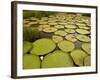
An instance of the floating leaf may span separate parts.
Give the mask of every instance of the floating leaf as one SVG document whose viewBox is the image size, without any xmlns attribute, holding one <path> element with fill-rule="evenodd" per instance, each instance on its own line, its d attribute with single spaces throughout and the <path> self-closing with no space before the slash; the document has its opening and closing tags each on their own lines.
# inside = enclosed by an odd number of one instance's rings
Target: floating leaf
<svg viewBox="0 0 100 80">
<path fill-rule="evenodd" d="M 73 50 L 75 48 L 74 43 L 71 42 L 66 40 L 64 40 L 60 42 L 59 41 L 58 46 L 62 51 L 69 52 Z"/>
<path fill-rule="evenodd" d="M 81 34 L 90 34 L 90 31 L 82 29 L 76 29 L 76 33 L 77 32 Z"/>
<path fill-rule="evenodd" d="M 76 37 L 72 34 L 69 34 L 65 36 L 66 39 L 70 41 L 75 42 L 77 41 Z"/>
<path fill-rule="evenodd" d="M 74 49 L 76 50 L 73 50 L 70 54 L 72 57 L 76 65 L 83 66 L 83 63 L 84 59 L 87 55 L 83 50 L 79 49 Z"/>
<path fill-rule="evenodd" d="M 49 28 L 44 28 L 43 31 L 46 32 L 50 32 L 48 33 L 53 32 L 54 32 L 58 29 L 51 27 Z"/>
<path fill-rule="evenodd" d="M 50 53 L 44 57 L 44 60 L 42 62 L 42 68 L 50 68 L 63 67 L 70 67 L 74 66 L 73 60 L 72 59 L 68 53 L 63 52 L 59 50 L 56 50 L 58 51 L 54 51 L 53 53 Z"/>
<path fill-rule="evenodd" d="M 76 38 L 81 41 L 86 42 L 90 42 L 90 38 L 88 36 L 84 35 L 77 35 Z"/>
<path fill-rule="evenodd" d="M 23 53 L 27 53 L 32 47 L 32 44 L 30 42 L 26 41 L 24 41 L 23 44 Z"/>
<path fill-rule="evenodd" d="M 56 48 L 56 45 L 53 41 L 53 40 L 45 38 L 41 38 L 43 39 L 39 39 L 34 42 L 33 43 L 34 47 L 32 48 L 31 53 L 37 55 L 43 55 L 47 54 L 52 51 Z"/>
<path fill-rule="evenodd" d="M 64 36 L 67 34 L 66 32 L 62 30 L 59 30 L 55 32 L 55 35 Z"/>
<path fill-rule="evenodd" d="M 56 43 L 57 43 L 63 40 L 63 37 L 54 35 L 55 36 L 52 36 L 53 41 Z"/>
<path fill-rule="evenodd" d="M 90 56 L 90 52 L 91 44 L 90 43 L 82 43 L 82 49 L 88 53 Z"/>
<path fill-rule="evenodd" d="M 40 68 L 40 60 L 38 56 L 30 54 L 25 54 L 23 57 L 23 69 L 36 69 Z"/>
<path fill-rule="evenodd" d="M 91 66 L 91 57 L 90 56 L 86 56 L 84 59 L 84 66 Z"/>
</svg>

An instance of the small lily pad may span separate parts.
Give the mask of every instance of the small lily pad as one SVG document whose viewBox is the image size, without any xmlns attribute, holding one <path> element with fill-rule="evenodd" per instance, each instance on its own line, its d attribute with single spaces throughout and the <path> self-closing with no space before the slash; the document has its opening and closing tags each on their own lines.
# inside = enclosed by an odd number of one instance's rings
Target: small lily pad
<svg viewBox="0 0 100 80">
<path fill-rule="evenodd" d="M 24 41 L 23 44 L 23 53 L 27 53 L 32 47 L 32 44 L 30 42 L 26 41 Z"/>
<path fill-rule="evenodd" d="M 38 24 L 38 22 L 34 21 L 36 22 L 30 22 L 27 24 L 31 25 Z"/>
<path fill-rule="evenodd" d="M 62 40 L 64 41 L 60 41 L 58 44 L 58 46 L 62 51 L 66 52 L 69 52 L 73 50 L 75 47 L 74 43 L 71 42 L 66 40 Z"/>
<path fill-rule="evenodd" d="M 73 29 L 66 29 L 64 30 L 68 33 L 75 33 L 75 30 Z"/>
<path fill-rule="evenodd" d="M 39 23 L 39 24 L 43 24 L 44 25 L 49 23 L 47 21 L 43 22 L 44 21 L 40 22 Z"/>
<path fill-rule="evenodd" d="M 77 39 L 83 42 L 90 42 L 90 38 L 88 36 L 84 35 L 79 35 L 79 33 L 76 37 Z"/>
<path fill-rule="evenodd" d="M 33 41 L 33 46 L 34 46 L 31 51 L 31 54 L 39 55 L 43 55 L 47 54 L 52 51 L 56 48 L 56 45 L 53 41 L 53 40 L 45 38 L 41 38 L 43 39 L 39 39 L 34 42 Z"/>
<path fill-rule="evenodd" d="M 90 34 L 90 31 L 82 29 L 76 29 L 76 32 L 82 34 Z"/>
<path fill-rule="evenodd" d="M 44 60 L 42 62 L 42 68 L 50 68 L 63 67 L 73 67 L 74 65 L 73 61 L 71 57 L 68 53 L 63 52 L 59 50 L 56 50 L 58 51 L 54 51 L 53 53 L 50 53 L 44 57 Z"/>
<path fill-rule="evenodd" d="M 53 37 L 52 35 L 52 40 L 56 43 L 57 43 L 63 40 L 63 37 L 54 35 Z"/>
<path fill-rule="evenodd" d="M 40 68 L 40 60 L 38 56 L 30 54 L 25 54 L 23 57 L 23 69 L 36 69 Z"/>
<path fill-rule="evenodd" d="M 75 25 L 66 25 L 65 28 L 69 28 L 74 29 L 78 27 Z"/>
<path fill-rule="evenodd" d="M 90 43 L 82 43 L 82 49 L 88 53 L 90 56 L 90 52 L 91 44 Z"/>
<path fill-rule="evenodd" d="M 91 57 L 90 56 L 86 56 L 84 59 L 84 66 L 91 66 Z"/>
<path fill-rule="evenodd" d="M 70 34 L 69 34 L 65 36 L 66 39 L 73 42 L 76 42 L 77 40 L 75 36 L 76 35 Z"/>
<path fill-rule="evenodd" d="M 83 66 L 83 63 L 84 59 L 87 55 L 83 50 L 79 49 L 77 49 L 73 50 L 70 54 L 71 55 L 73 59 L 75 64 L 81 66 Z"/>
<path fill-rule="evenodd" d="M 57 29 L 52 27 L 48 28 L 44 28 L 43 31 L 48 33 L 57 31 Z"/>
<path fill-rule="evenodd" d="M 59 30 L 55 32 L 55 35 L 64 36 L 67 34 L 66 32 L 62 30 Z"/>
<path fill-rule="evenodd" d="M 47 24 L 52 25 L 57 25 L 57 23 L 55 22 L 50 22 Z"/>
<path fill-rule="evenodd" d="M 81 29 L 89 30 L 91 28 L 87 26 L 77 26 Z"/>
<path fill-rule="evenodd" d="M 55 25 L 54 27 L 58 29 L 64 29 L 64 26 L 62 25 Z"/>
</svg>

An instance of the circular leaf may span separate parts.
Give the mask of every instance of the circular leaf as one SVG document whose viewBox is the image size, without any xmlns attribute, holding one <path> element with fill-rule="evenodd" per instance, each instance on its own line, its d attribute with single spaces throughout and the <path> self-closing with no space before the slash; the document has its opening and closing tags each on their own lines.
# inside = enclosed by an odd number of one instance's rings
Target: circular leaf
<svg viewBox="0 0 100 80">
<path fill-rule="evenodd" d="M 50 53 L 44 57 L 44 60 L 42 62 L 42 68 L 50 68 L 63 67 L 70 67 L 74 66 L 73 60 L 72 59 L 68 53 L 65 53 L 59 50 L 56 50 L 58 51 L 54 51 L 53 53 Z"/>
<path fill-rule="evenodd" d="M 35 40 L 37 41 L 33 42 L 33 46 L 34 46 L 31 51 L 32 54 L 39 55 L 43 55 L 47 54 L 52 51 L 56 48 L 56 44 L 50 39 L 44 38 L 43 39 Z"/>
<path fill-rule="evenodd" d="M 58 46 L 62 51 L 69 52 L 73 50 L 75 48 L 74 43 L 73 43 L 69 41 L 64 40 L 60 42 L 59 41 Z"/>
</svg>

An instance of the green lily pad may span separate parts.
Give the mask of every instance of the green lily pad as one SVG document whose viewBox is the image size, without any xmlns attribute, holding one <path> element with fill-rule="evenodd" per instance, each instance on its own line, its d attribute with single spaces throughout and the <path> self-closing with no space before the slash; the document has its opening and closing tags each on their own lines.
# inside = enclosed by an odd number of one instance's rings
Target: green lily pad
<svg viewBox="0 0 100 80">
<path fill-rule="evenodd" d="M 52 27 L 48 28 L 44 28 L 43 31 L 48 33 L 57 31 L 57 29 Z"/>
<path fill-rule="evenodd" d="M 43 22 L 42 20 L 40 23 L 39 21 L 39 24 L 43 24 L 44 25 L 49 23 L 46 21 Z"/>
<path fill-rule="evenodd" d="M 65 36 L 65 39 L 70 40 L 68 41 L 76 42 L 77 40 L 75 36 L 76 35 L 70 34 L 69 34 Z"/>
<path fill-rule="evenodd" d="M 84 66 L 91 66 L 91 57 L 90 56 L 86 56 L 84 59 Z"/>
<path fill-rule="evenodd" d="M 31 51 L 32 54 L 39 55 L 43 55 L 47 54 L 52 51 L 56 48 L 56 45 L 53 41 L 53 40 L 45 38 L 41 38 L 43 39 L 39 39 L 34 42 L 33 41 L 33 46 L 34 46 Z"/>
<path fill-rule="evenodd" d="M 73 50 L 70 54 L 71 55 L 73 59 L 75 64 L 81 66 L 83 66 L 83 63 L 84 59 L 87 55 L 83 50 L 79 49 L 77 49 Z"/>
<path fill-rule="evenodd" d="M 42 68 L 50 68 L 63 67 L 70 67 L 74 66 L 73 60 L 72 59 L 68 53 L 63 52 L 59 50 L 56 50 L 58 51 L 54 51 L 53 53 L 50 53 L 44 57 L 44 60 L 42 62 Z"/>
<path fill-rule="evenodd" d="M 53 37 L 52 35 L 52 40 L 56 43 L 57 43 L 63 40 L 63 37 L 54 35 Z"/>
<path fill-rule="evenodd" d="M 64 30 L 68 33 L 75 33 L 75 30 L 73 29 L 66 29 Z"/>
<path fill-rule="evenodd" d="M 38 56 L 30 54 L 25 54 L 23 57 L 23 69 L 36 69 L 40 68 L 40 60 Z"/>
<path fill-rule="evenodd" d="M 76 32 L 82 34 L 90 34 L 90 31 L 82 29 L 76 29 Z"/>
<path fill-rule="evenodd" d="M 62 30 L 59 30 L 54 33 L 55 35 L 64 36 L 67 34 L 66 32 Z"/>
<path fill-rule="evenodd" d="M 32 44 L 30 42 L 26 41 L 24 41 L 23 44 L 23 53 L 27 53 L 32 47 Z"/>
<path fill-rule="evenodd" d="M 43 31 L 43 29 L 48 28 L 50 28 L 50 25 L 40 25 L 38 28 L 39 31 Z"/>
<path fill-rule="evenodd" d="M 67 25 L 67 23 L 65 22 L 61 22 L 58 24 L 63 25 Z"/>
<path fill-rule="evenodd" d="M 82 49 L 88 53 L 90 56 L 90 52 L 91 44 L 90 43 L 82 43 Z"/>
<path fill-rule="evenodd" d="M 71 42 L 66 40 L 64 40 L 60 42 L 59 41 L 58 46 L 61 50 L 65 52 L 69 52 L 73 50 L 75 47 L 74 43 Z"/>
<path fill-rule="evenodd" d="M 38 24 L 38 22 L 36 21 L 34 22 L 30 22 L 27 24 L 31 25 Z"/>
<path fill-rule="evenodd" d="M 87 26 L 77 26 L 81 29 L 89 30 L 91 28 Z"/>
<path fill-rule="evenodd" d="M 55 22 L 50 22 L 47 24 L 52 25 L 57 25 L 57 23 Z"/>
<path fill-rule="evenodd" d="M 64 26 L 62 25 L 55 25 L 54 27 L 58 29 L 64 29 Z"/>
<path fill-rule="evenodd" d="M 75 37 L 79 40 L 85 42 L 90 42 L 90 38 L 88 36 L 84 35 L 79 35 L 79 34 Z"/>
<path fill-rule="evenodd" d="M 78 27 L 75 25 L 66 25 L 65 28 L 69 28 L 74 29 Z"/>
</svg>

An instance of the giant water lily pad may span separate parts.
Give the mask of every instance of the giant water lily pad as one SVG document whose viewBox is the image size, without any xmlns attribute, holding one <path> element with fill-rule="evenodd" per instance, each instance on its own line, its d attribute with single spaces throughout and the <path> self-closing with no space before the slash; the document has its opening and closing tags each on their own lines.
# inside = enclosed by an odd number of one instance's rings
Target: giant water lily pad
<svg viewBox="0 0 100 80">
<path fill-rule="evenodd" d="M 24 41 L 23 44 L 23 53 L 27 53 L 32 47 L 32 44 L 30 42 L 26 41 Z"/>
<path fill-rule="evenodd" d="M 82 43 L 82 49 L 88 53 L 89 55 L 90 53 L 91 44 L 89 43 Z"/>
<path fill-rule="evenodd" d="M 48 33 L 53 32 L 54 32 L 58 29 L 51 27 L 49 28 L 44 28 L 43 31 Z"/>
<path fill-rule="evenodd" d="M 43 39 L 39 39 L 34 42 L 33 41 L 33 46 L 34 46 L 31 51 L 32 54 L 39 55 L 43 55 L 47 54 L 52 51 L 56 48 L 56 45 L 53 41 L 53 40 L 45 38 L 41 38 Z"/>
<path fill-rule="evenodd" d="M 66 25 L 65 28 L 69 28 L 74 29 L 78 27 L 75 25 Z"/>
<path fill-rule="evenodd" d="M 49 53 L 49 54 L 45 56 L 42 62 L 42 68 L 50 68 L 63 67 L 70 67 L 74 66 L 73 60 L 72 59 L 68 53 L 63 52 L 59 50 L 55 51 L 53 53 Z"/>
<path fill-rule="evenodd" d="M 72 51 L 71 54 L 71 55 L 73 59 L 75 64 L 81 66 L 83 66 L 83 63 L 84 59 L 87 55 L 83 50 L 79 49 L 76 49 Z"/>
<path fill-rule="evenodd" d="M 40 25 L 38 28 L 39 31 L 43 31 L 43 29 L 48 28 L 50 28 L 50 25 Z"/>
<path fill-rule="evenodd" d="M 63 37 L 54 35 L 53 37 L 52 35 L 52 40 L 56 43 L 57 43 L 63 40 Z"/>
<path fill-rule="evenodd" d="M 64 26 L 62 25 L 55 25 L 54 27 L 58 29 L 64 29 Z"/>
<path fill-rule="evenodd" d="M 82 34 L 90 34 L 90 31 L 82 29 L 76 29 L 76 32 Z"/>
<path fill-rule="evenodd" d="M 79 35 L 79 34 L 75 37 L 79 40 L 85 42 L 90 42 L 90 37 L 89 37 L 85 35 Z"/>
<path fill-rule="evenodd" d="M 65 36 L 66 39 L 73 42 L 76 42 L 77 40 L 75 36 L 76 35 L 70 34 L 69 34 Z"/>
<path fill-rule="evenodd" d="M 91 28 L 87 26 L 77 26 L 81 29 L 89 30 Z"/>
<path fill-rule="evenodd" d="M 50 22 L 47 24 L 52 25 L 57 25 L 59 23 L 54 22 Z"/>
<path fill-rule="evenodd" d="M 73 29 L 66 29 L 64 30 L 68 33 L 75 33 L 75 30 Z"/>
<path fill-rule="evenodd" d="M 91 64 L 91 57 L 90 56 L 86 56 L 84 59 L 84 66 L 90 66 Z"/>
<path fill-rule="evenodd" d="M 59 30 L 55 32 L 55 35 L 64 36 L 67 34 L 66 32 L 62 30 Z"/>
<path fill-rule="evenodd" d="M 60 42 L 59 41 L 58 46 L 62 51 L 69 52 L 73 50 L 75 48 L 74 43 L 71 42 L 66 40 L 64 40 Z"/>
<path fill-rule="evenodd" d="M 42 21 L 38 23 L 40 24 L 44 24 L 44 25 L 49 23 L 46 21 Z"/>
<path fill-rule="evenodd" d="M 23 57 L 23 69 L 36 69 L 40 68 L 40 60 L 38 56 L 30 54 L 25 54 Z"/>
</svg>

